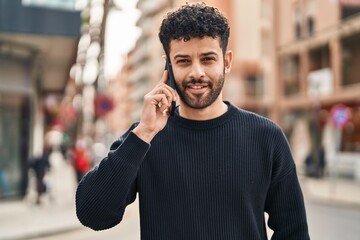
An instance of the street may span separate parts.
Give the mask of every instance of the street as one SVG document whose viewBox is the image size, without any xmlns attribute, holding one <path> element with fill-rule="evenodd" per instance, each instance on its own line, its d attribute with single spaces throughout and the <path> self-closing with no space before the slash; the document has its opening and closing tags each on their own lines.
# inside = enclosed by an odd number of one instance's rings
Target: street
<svg viewBox="0 0 360 240">
<path fill-rule="evenodd" d="M 307 202 L 306 204 L 311 240 L 360 240 L 360 207 L 339 206 L 327 204 L 325 205 L 313 202 Z M 84 228 L 73 231 L 67 232 L 58 235 L 39 237 L 31 240 L 61 240 L 65 239 L 72 240 L 96 240 L 100 239 L 115 240 L 123 239 L 130 240 L 138 240 L 140 239 L 137 209 L 137 205 L 133 204 L 128 208 L 123 222 L 114 228 L 108 230 L 97 232 Z"/>
<path fill-rule="evenodd" d="M 311 239 L 316 240 L 360 240 L 360 207 L 341 206 L 323 205 L 316 203 L 307 203 L 306 207 L 307 207 L 308 222 L 309 226 Z"/>
</svg>

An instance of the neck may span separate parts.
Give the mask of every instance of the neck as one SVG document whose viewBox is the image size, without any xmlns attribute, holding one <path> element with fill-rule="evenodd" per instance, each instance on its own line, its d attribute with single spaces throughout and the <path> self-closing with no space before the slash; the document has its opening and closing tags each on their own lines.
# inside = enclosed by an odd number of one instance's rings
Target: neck
<svg viewBox="0 0 360 240">
<path fill-rule="evenodd" d="M 226 112 L 228 108 L 226 104 L 223 102 L 221 98 L 218 98 L 214 103 L 207 107 L 203 109 L 195 109 L 190 107 L 186 105 L 182 102 L 180 104 L 179 113 L 181 117 L 192 120 L 208 120 L 216 118 L 222 115 Z"/>
</svg>

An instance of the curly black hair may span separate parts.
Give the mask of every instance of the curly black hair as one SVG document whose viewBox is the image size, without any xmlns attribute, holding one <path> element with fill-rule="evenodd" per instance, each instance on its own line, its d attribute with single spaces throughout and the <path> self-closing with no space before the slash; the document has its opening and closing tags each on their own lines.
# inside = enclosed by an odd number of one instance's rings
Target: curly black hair
<svg viewBox="0 0 360 240">
<path fill-rule="evenodd" d="M 196 3 L 194 4 L 187 4 L 182 6 L 176 10 L 167 14 L 163 20 L 161 26 L 160 25 L 159 37 L 165 52 L 168 55 L 170 51 L 170 40 L 182 40 L 187 41 L 193 38 L 202 38 L 206 36 L 215 38 L 220 37 L 220 45 L 224 54 L 226 50 L 230 33 L 229 24 L 227 18 L 216 8 L 208 6 L 204 3 Z"/>
</svg>

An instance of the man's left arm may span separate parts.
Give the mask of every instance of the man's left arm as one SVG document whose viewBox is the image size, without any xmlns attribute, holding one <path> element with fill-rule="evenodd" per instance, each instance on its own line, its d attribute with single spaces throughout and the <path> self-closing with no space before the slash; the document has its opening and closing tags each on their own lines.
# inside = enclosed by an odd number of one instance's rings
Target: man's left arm
<svg viewBox="0 0 360 240">
<path fill-rule="evenodd" d="M 293 160 L 289 145 L 282 131 L 280 129 L 276 132 L 274 142 L 274 150 L 272 172 L 272 181 L 268 191 L 265 206 L 265 210 L 269 216 L 268 225 L 274 232 L 271 240 L 306 240 L 310 239 L 308 232 L 308 228 L 304 201 L 303 196 L 298 179 L 295 164 Z"/>
</svg>

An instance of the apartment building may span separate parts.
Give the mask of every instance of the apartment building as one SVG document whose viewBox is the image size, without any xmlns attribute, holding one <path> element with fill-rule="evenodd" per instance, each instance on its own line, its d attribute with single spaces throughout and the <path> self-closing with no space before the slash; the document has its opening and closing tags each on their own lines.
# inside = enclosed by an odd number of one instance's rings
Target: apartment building
<svg viewBox="0 0 360 240">
<path fill-rule="evenodd" d="M 335 0 L 274 0 L 271 5 L 274 12 L 274 43 L 276 55 L 274 65 L 276 80 L 276 96 L 275 105 L 278 110 L 278 118 L 280 123 L 286 131 L 292 144 L 297 161 L 303 161 L 309 152 L 316 157 L 319 149 L 324 148 L 330 174 L 340 174 L 357 179 L 360 179 L 360 57 L 360 0 Z"/>
</svg>

